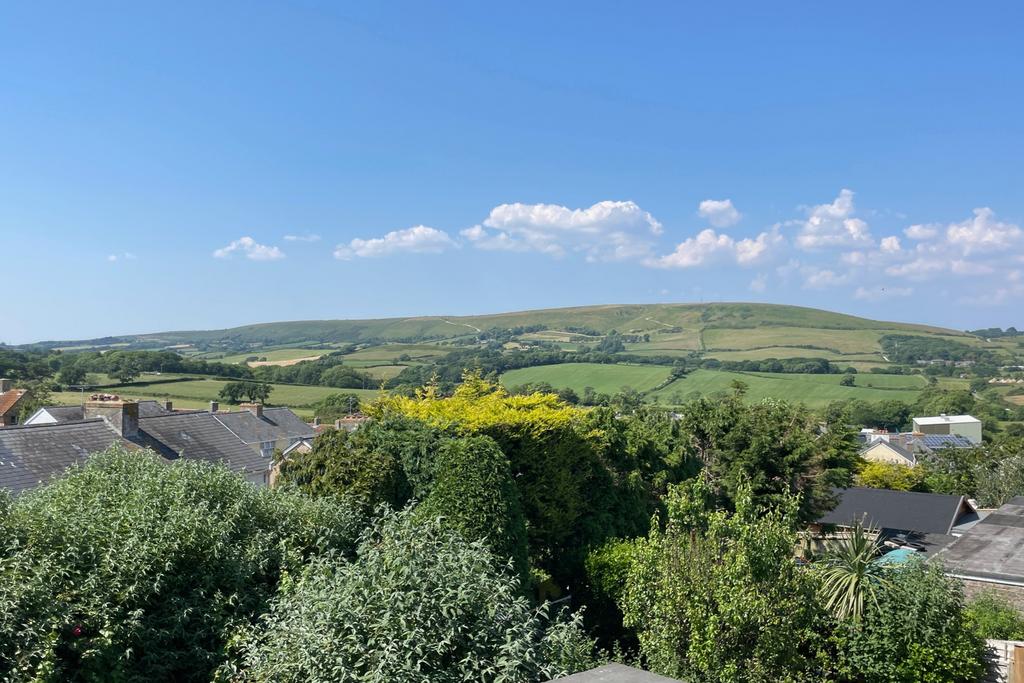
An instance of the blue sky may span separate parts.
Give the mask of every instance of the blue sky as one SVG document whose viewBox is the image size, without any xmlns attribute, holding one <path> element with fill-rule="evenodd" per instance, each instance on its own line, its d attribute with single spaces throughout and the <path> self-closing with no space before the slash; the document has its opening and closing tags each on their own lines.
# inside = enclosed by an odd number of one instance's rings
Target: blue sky
<svg viewBox="0 0 1024 683">
<path fill-rule="evenodd" d="M 276 320 L 478 313 L 583 304 L 715 300 L 795 303 L 887 319 L 927 322 L 957 327 L 1024 325 L 1024 50 L 1021 3 L 640 3 L 295 3 L 6 3 L 0 11 L 0 255 L 8 287 L 0 315 L 0 341 L 11 343 L 173 329 L 209 328 Z"/>
</svg>

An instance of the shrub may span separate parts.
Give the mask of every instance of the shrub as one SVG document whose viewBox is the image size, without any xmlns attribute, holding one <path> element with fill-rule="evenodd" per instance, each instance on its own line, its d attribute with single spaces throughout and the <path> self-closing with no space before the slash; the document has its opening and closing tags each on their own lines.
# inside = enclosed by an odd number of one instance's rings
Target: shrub
<svg viewBox="0 0 1024 683">
<path fill-rule="evenodd" d="M 964 607 L 962 588 L 958 581 L 944 576 L 941 567 L 913 561 L 892 571 L 885 586 L 877 595 L 877 602 L 866 604 L 863 620 L 839 623 L 836 637 L 839 653 L 839 668 L 842 675 L 855 681 L 921 681 L 949 683 L 974 681 L 983 671 L 983 642 L 971 629 Z"/>
<path fill-rule="evenodd" d="M 986 591 L 967 604 L 966 615 L 972 629 L 980 638 L 987 639 L 1014 640 L 1024 640 L 1024 615 L 1016 608 L 1007 602 L 994 592 Z"/>
<path fill-rule="evenodd" d="M 309 683 L 391 683 L 446 683 L 478 681 L 543 681 L 595 665 L 594 646 L 573 620 L 548 619 L 547 608 L 535 609 L 520 594 L 519 582 L 499 564 L 482 541 L 468 543 L 438 520 L 421 520 L 409 510 L 384 515 L 365 533 L 354 562 L 315 560 L 294 582 L 283 585 L 270 613 L 246 642 L 240 680 Z"/>
<path fill-rule="evenodd" d="M 0 506 L 0 676 L 5 679 L 148 681 L 152 680 L 209 681 L 211 672 L 223 662 L 225 645 L 232 631 L 265 610 L 283 573 L 324 551 L 351 552 L 361 527 L 360 518 L 345 505 L 257 488 L 222 468 L 182 460 L 171 464 L 148 452 L 128 452 L 116 449 L 100 454 L 53 483 Z"/>
</svg>

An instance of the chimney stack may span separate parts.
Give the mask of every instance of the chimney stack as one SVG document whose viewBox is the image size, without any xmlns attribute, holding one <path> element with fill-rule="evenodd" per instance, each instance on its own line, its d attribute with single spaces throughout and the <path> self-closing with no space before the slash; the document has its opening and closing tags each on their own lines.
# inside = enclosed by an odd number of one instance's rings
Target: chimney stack
<svg viewBox="0 0 1024 683">
<path fill-rule="evenodd" d="M 173 402 L 168 400 L 163 402 L 163 407 L 165 411 L 172 412 L 173 410 Z"/>
<path fill-rule="evenodd" d="M 244 403 L 239 406 L 241 410 L 247 410 L 251 413 L 258 418 L 262 418 L 263 414 L 263 405 L 259 403 Z"/>
<path fill-rule="evenodd" d="M 313 420 L 313 427 L 317 427 L 321 425 L 321 420 L 319 416 L 315 416 Z"/>
<path fill-rule="evenodd" d="M 0 394 L 10 391 L 13 387 L 13 380 L 6 378 L 0 378 Z"/>
<path fill-rule="evenodd" d="M 139 407 L 136 401 L 126 401 L 114 398 L 109 399 L 100 398 L 87 401 L 84 406 L 84 415 L 85 419 L 96 418 L 102 418 L 109 424 L 123 437 L 127 439 L 137 438 L 139 427 Z"/>
<path fill-rule="evenodd" d="M 209 411 L 210 413 L 214 413 L 218 412 L 219 408 L 219 403 L 216 401 L 210 401 L 209 406 Z"/>
</svg>

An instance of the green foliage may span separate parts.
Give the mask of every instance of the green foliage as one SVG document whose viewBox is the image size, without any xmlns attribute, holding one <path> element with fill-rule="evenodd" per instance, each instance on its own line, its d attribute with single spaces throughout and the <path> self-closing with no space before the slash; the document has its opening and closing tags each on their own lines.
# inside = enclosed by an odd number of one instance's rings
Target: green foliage
<svg viewBox="0 0 1024 683">
<path fill-rule="evenodd" d="M 443 517 L 447 525 L 461 533 L 464 538 L 472 540 L 483 539 L 497 558 L 503 561 L 511 560 L 514 571 L 524 582 L 528 575 L 528 556 L 525 521 L 520 504 L 519 495 L 511 476 L 508 460 L 492 439 L 484 436 L 446 440 L 437 452 L 435 467 L 436 475 L 430 493 L 418 509 L 419 515 Z"/>
<path fill-rule="evenodd" d="M 342 430 L 328 430 L 316 437 L 309 453 L 295 453 L 279 461 L 278 485 L 294 485 L 305 493 L 316 497 L 347 498 L 359 502 L 365 512 L 370 512 L 383 503 L 395 508 L 405 505 L 410 496 L 410 487 L 400 463 L 394 456 L 384 450 L 364 447 L 366 440 L 358 435 L 361 430 L 352 433 Z"/>
<path fill-rule="evenodd" d="M 745 404 L 735 392 L 730 398 L 717 401 L 701 399 L 686 404 L 680 408 L 682 427 L 692 435 L 694 449 L 711 475 L 717 490 L 728 500 L 735 499 L 741 486 L 749 486 L 758 505 L 778 505 L 792 494 L 800 493 L 800 517 L 804 520 L 813 519 L 833 504 L 832 488 L 851 485 L 853 471 L 859 462 L 854 435 L 841 421 L 831 425 L 821 434 L 818 422 L 804 408 L 782 401 L 766 399 L 756 404 Z"/>
<path fill-rule="evenodd" d="M 330 422 L 342 417 L 358 412 L 360 404 L 360 399 L 357 395 L 349 393 L 338 393 L 330 395 L 318 402 L 314 404 L 315 415 L 325 422 Z"/>
<path fill-rule="evenodd" d="M 313 501 L 298 495 L 257 488 L 223 469 L 186 461 L 169 464 L 148 452 L 113 451 L 97 455 L 56 482 L 0 506 L 0 676 L 7 680 L 61 681 L 72 680 L 144 681 L 159 680 L 202 681 L 224 661 L 230 634 L 265 610 L 283 574 L 298 568 L 306 558 L 330 551 L 353 551 L 362 520 L 347 506 Z"/>
<path fill-rule="evenodd" d="M 867 529 L 859 519 L 843 536 L 830 540 L 824 555 L 815 567 L 821 580 L 819 592 L 824 600 L 825 607 L 839 620 L 852 620 L 859 623 L 863 615 L 866 604 L 878 606 L 878 594 L 886 585 L 885 567 L 875 562 L 880 553 L 880 547 L 875 539 L 875 530 Z"/>
<path fill-rule="evenodd" d="M 482 541 L 468 543 L 437 520 L 421 520 L 411 512 L 387 513 L 364 535 L 354 562 L 315 561 L 291 583 L 283 585 L 270 613 L 245 642 L 241 680 L 307 683 L 436 683 L 490 681 L 521 682 L 546 680 L 596 665 L 594 646 L 575 622 L 549 618 L 547 607 L 536 610 L 520 594 L 518 582 L 497 563 Z"/>
<path fill-rule="evenodd" d="M 968 603 L 965 612 L 972 630 L 979 638 L 986 639 L 1015 640 L 1024 640 L 1024 614 L 993 591 L 987 591 L 982 593 Z"/>
<path fill-rule="evenodd" d="M 622 605 L 627 625 L 636 629 L 642 654 L 653 671 L 688 681 L 760 681 L 810 679 L 817 669 L 816 657 L 826 616 L 817 602 L 814 577 L 796 566 L 793 557 L 797 503 L 793 497 L 780 497 L 780 507 L 757 509 L 748 486 L 738 488 L 735 514 L 708 507 L 713 494 L 706 476 L 671 488 L 664 531 L 654 524 L 649 537 L 637 545 L 637 558 L 629 573 Z"/>
<path fill-rule="evenodd" d="M 846 621 L 839 624 L 835 639 L 839 651 L 838 669 L 845 679 L 872 683 L 876 681 L 923 681 L 931 683 L 975 682 L 983 670 L 983 642 L 971 629 L 964 607 L 962 589 L 958 581 L 944 576 L 941 567 L 913 561 L 897 569 L 890 569 L 889 583 L 878 594 L 877 603 L 866 602 L 863 618 L 858 622 Z"/>
<path fill-rule="evenodd" d="M 851 374 L 844 374 L 840 381 L 840 386 L 853 387 L 856 383 L 856 379 L 855 375 Z"/>
<path fill-rule="evenodd" d="M 926 483 L 927 473 L 923 467 L 903 465 L 898 463 L 876 462 L 866 462 L 856 474 L 856 485 L 861 486 L 875 488 L 908 491 L 926 491 L 930 490 Z"/>
</svg>

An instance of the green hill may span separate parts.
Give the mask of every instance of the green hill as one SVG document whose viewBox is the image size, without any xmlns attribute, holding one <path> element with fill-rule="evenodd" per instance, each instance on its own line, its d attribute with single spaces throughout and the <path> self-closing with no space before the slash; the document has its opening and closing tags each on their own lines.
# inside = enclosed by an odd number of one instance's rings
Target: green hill
<svg viewBox="0 0 1024 683">
<path fill-rule="evenodd" d="M 857 350 L 871 353 L 879 351 L 873 341 L 884 332 L 951 335 L 970 340 L 977 338 L 956 331 L 925 325 L 877 321 L 844 314 L 795 306 L 737 303 L 608 305 L 524 311 L 476 316 L 437 316 L 359 320 L 331 320 L 264 323 L 217 330 L 164 332 L 80 341 L 43 342 L 42 346 L 67 348 L 121 345 L 163 347 L 186 345 L 221 345 L 250 346 L 254 348 L 355 343 L 432 342 L 455 339 L 493 328 L 540 327 L 547 330 L 588 330 L 603 334 L 615 329 L 621 333 L 651 335 L 650 350 L 659 350 L 658 343 L 674 349 L 733 350 L 757 348 L 757 337 L 750 337 L 749 330 L 767 330 L 763 346 L 794 345 L 837 349 L 836 339 L 844 334 L 812 334 L 808 330 L 840 331 L 858 342 Z M 788 341 L 787 330 L 800 330 L 799 342 Z M 770 334 L 768 328 L 775 328 L 776 335 Z"/>
</svg>

